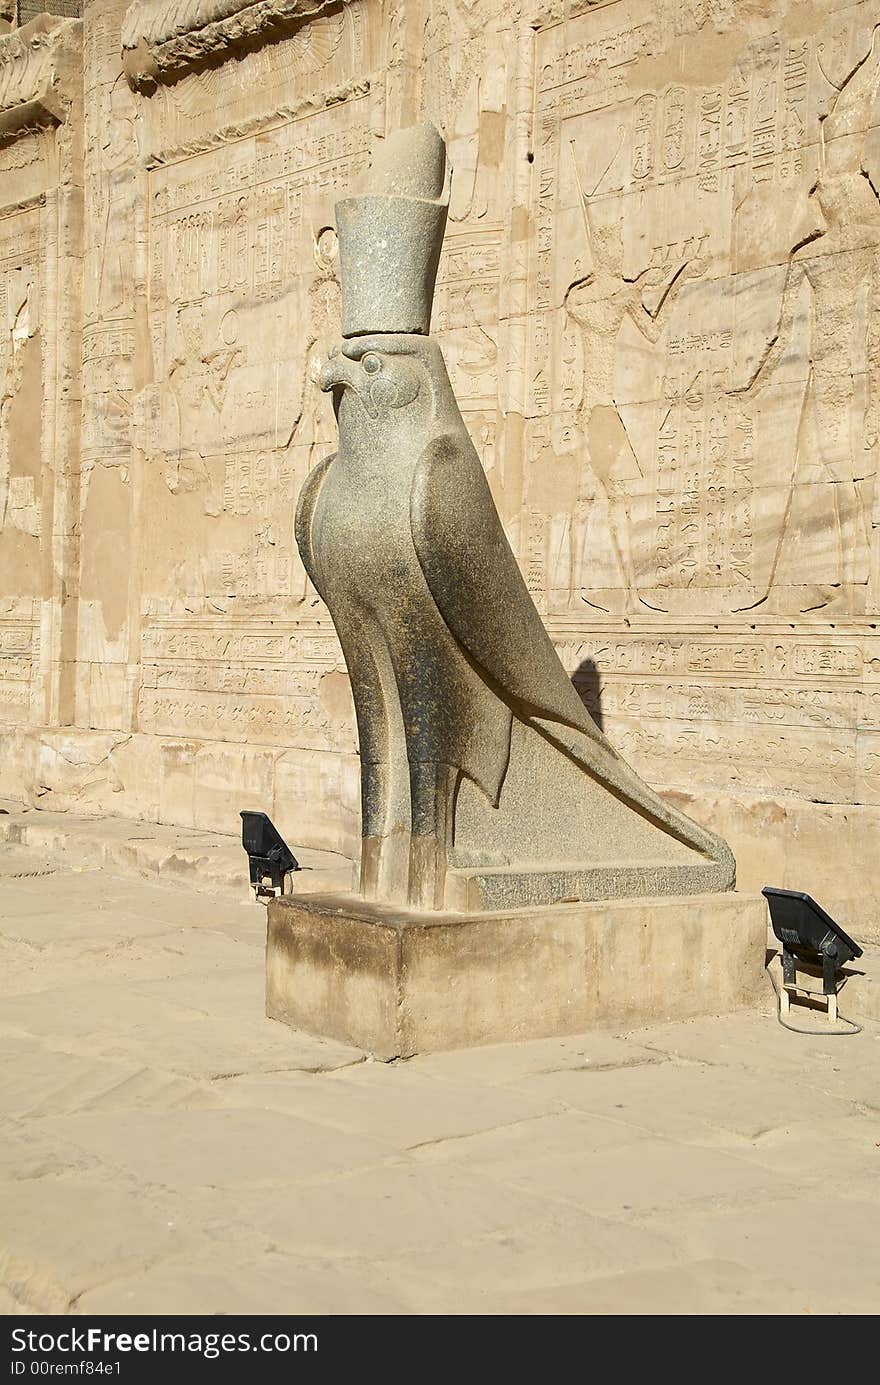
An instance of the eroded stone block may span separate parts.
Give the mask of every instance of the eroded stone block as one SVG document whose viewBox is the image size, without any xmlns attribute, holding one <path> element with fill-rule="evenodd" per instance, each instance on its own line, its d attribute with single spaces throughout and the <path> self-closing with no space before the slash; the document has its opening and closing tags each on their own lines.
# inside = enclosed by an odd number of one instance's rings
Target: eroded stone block
<svg viewBox="0 0 880 1385">
<path fill-rule="evenodd" d="M 756 1004 L 765 994 L 766 911 L 760 896 L 729 894 L 625 900 L 480 914 L 417 915 L 344 895 L 282 898 L 269 904 L 267 950 L 267 1015 L 291 1026 L 356 1045 L 386 1059 L 435 1050 L 583 1032 L 596 1027 L 632 1027 L 674 1017 L 721 1013 Z"/>
</svg>

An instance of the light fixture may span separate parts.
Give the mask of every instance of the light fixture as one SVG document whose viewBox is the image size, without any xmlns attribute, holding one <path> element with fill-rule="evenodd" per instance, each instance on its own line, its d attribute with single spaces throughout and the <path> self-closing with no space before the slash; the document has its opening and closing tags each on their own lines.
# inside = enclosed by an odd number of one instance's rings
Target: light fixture
<svg viewBox="0 0 880 1385">
<path fill-rule="evenodd" d="M 242 843 L 249 860 L 250 883 L 257 899 L 272 898 L 285 892 L 284 883 L 288 874 L 300 869 L 299 863 L 267 815 L 256 811 L 241 811 L 242 827 Z"/>
<path fill-rule="evenodd" d="M 768 902 L 774 934 L 782 945 L 783 986 L 780 995 L 780 1018 L 789 1011 L 792 994 L 805 989 L 797 983 L 797 961 L 822 969 L 822 992 L 826 1001 L 829 1024 L 838 1020 L 837 993 L 837 975 L 843 966 L 862 955 L 862 950 L 810 895 L 803 892 L 765 886 L 762 893 Z"/>
</svg>

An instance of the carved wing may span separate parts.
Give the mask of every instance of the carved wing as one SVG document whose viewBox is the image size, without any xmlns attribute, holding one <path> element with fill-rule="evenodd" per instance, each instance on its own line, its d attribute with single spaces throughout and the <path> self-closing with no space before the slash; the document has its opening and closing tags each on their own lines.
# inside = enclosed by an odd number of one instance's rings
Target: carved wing
<svg viewBox="0 0 880 1385">
<path fill-rule="evenodd" d="M 468 439 L 465 445 L 449 434 L 430 441 L 417 464 L 411 499 L 411 528 L 416 551 L 431 593 L 453 635 L 505 698 L 518 701 L 521 713 L 539 725 L 552 723 L 551 733 L 576 761 L 681 840 L 728 867 L 731 885 L 736 867 L 726 843 L 667 804 L 623 761 L 591 719 L 560 663 L 510 549 L 483 472 Z"/>
<path fill-rule="evenodd" d="M 506 537 L 487 482 L 471 444 L 448 434 L 433 438 L 423 452 L 416 469 L 411 499 L 411 528 L 417 555 L 433 598 L 455 638 L 508 699 L 513 697 L 527 713 L 570 725 L 606 744 L 564 671 L 527 588 Z"/>
<path fill-rule="evenodd" d="M 296 509 L 294 528 L 295 537 L 302 561 L 310 580 L 317 591 L 322 595 L 318 572 L 318 565 L 312 546 L 312 522 L 325 476 L 337 454 L 333 453 L 321 461 L 308 475 L 300 492 Z"/>
</svg>

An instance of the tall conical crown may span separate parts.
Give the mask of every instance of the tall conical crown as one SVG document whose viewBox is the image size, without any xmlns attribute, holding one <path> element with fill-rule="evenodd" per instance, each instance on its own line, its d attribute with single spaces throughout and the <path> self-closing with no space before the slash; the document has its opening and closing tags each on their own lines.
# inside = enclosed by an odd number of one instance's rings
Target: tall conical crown
<svg viewBox="0 0 880 1385">
<path fill-rule="evenodd" d="M 448 184 L 445 144 L 433 124 L 423 124 L 390 134 L 383 142 L 373 160 L 367 193 L 342 199 L 336 206 L 342 286 L 342 328 L 344 337 L 387 332 L 428 334 L 430 327 L 431 308 L 448 207 Z"/>
</svg>

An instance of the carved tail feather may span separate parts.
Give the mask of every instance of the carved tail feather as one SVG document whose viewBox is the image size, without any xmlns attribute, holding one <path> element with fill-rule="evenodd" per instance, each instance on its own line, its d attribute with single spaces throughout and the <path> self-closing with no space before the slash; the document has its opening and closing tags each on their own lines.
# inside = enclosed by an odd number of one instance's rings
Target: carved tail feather
<svg viewBox="0 0 880 1385">
<path fill-rule="evenodd" d="M 586 739 L 567 725 L 533 717 L 532 723 L 538 731 L 573 759 L 584 771 L 640 814 L 653 821 L 663 831 L 711 860 L 728 867 L 730 887 L 735 879 L 735 861 L 732 851 L 724 840 L 667 803 L 636 773 L 603 736 L 604 747 L 600 747 L 591 736 Z"/>
</svg>

